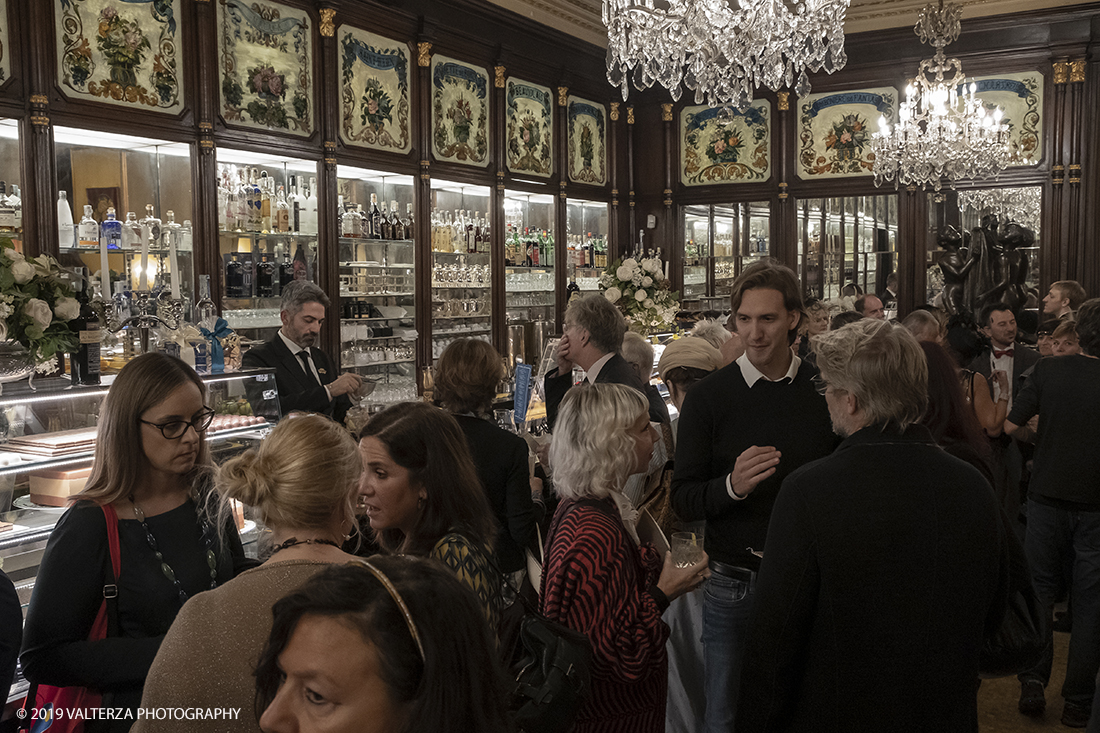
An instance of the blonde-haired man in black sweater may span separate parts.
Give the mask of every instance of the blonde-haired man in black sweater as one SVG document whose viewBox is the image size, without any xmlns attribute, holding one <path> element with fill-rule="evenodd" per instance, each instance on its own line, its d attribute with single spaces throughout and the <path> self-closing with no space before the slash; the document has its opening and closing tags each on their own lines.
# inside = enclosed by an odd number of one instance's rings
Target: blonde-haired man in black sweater
<svg viewBox="0 0 1100 733">
<path fill-rule="evenodd" d="M 773 261 L 765 261 L 748 267 L 733 285 L 732 317 L 746 350 L 738 360 L 700 381 L 686 397 L 680 421 L 672 491 L 673 508 L 684 521 L 706 520 L 705 544 L 712 572 L 704 598 L 704 661 L 707 679 L 705 733 L 734 731 L 735 707 L 756 577 L 773 504 L 783 478 L 804 464 L 830 454 L 836 444 L 826 403 L 813 384 L 816 369 L 793 354 L 791 347 L 802 315 L 801 290 L 793 271 Z"/>
</svg>

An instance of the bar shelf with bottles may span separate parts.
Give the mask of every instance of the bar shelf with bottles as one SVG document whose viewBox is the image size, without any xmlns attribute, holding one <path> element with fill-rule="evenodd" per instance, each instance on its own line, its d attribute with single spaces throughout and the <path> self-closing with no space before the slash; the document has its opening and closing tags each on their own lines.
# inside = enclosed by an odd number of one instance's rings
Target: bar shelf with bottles
<svg viewBox="0 0 1100 733">
<path fill-rule="evenodd" d="M 360 405 L 370 413 L 391 402 L 416 399 L 415 346 L 417 335 L 415 320 L 415 301 L 414 180 L 411 176 L 341 165 L 337 167 L 338 196 L 341 336 L 340 370 L 358 372 L 369 384 L 369 392 Z"/>
<path fill-rule="evenodd" d="M 711 257 L 711 241 L 712 219 L 710 206 L 686 206 L 684 210 L 684 249 L 683 282 L 681 290 L 681 301 L 689 301 L 707 297 L 707 273 Z M 690 303 L 686 303 L 684 308 L 689 308 Z"/>
<path fill-rule="evenodd" d="M 599 291 L 598 281 L 600 276 L 609 263 L 607 240 L 609 222 L 608 203 L 602 202 L 568 199 L 566 219 L 567 273 L 570 283 L 575 283 L 581 291 Z"/>
<path fill-rule="evenodd" d="M 490 234 L 489 215 L 490 189 L 486 187 L 431 179 L 432 233 L 431 311 L 432 355 L 433 362 L 451 342 L 459 338 L 476 338 L 491 342 L 492 320 Z"/>
<path fill-rule="evenodd" d="M 315 280 L 318 232 L 317 165 L 311 161 L 226 149 L 218 149 L 218 173 L 219 249 L 224 271 L 222 299 L 223 316 L 231 328 L 255 340 L 264 340 L 280 325 L 279 302 L 283 288 L 294 280 Z"/>
<path fill-rule="evenodd" d="M 897 198 L 895 194 L 876 196 L 859 196 L 819 199 L 804 199 L 796 201 L 796 210 L 799 245 L 800 273 L 808 296 L 824 299 L 840 298 L 846 285 L 856 284 L 862 293 L 879 293 L 885 288 L 886 278 L 896 270 L 898 221 Z"/>
<path fill-rule="evenodd" d="M 23 216 L 20 187 L 18 182 L 20 178 L 20 158 L 19 125 L 18 119 L 0 119 L 0 237 L 10 238 L 18 250 L 22 251 Z"/>
<path fill-rule="evenodd" d="M 506 316 L 508 324 L 522 324 L 543 321 L 550 322 L 554 320 L 555 298 L 555 275 L 554 196 L 547 194 L 536 194 L 506 190 L 504 201 L 506 234 L 505 239 L 505 266 Z"/>
<path fill-rule="evenodd" d="M 193 299 L 193 234 L 190 220 L 192 207 L 190 146 L 182 143 L 89 130 L 54 127 L 54 150 L 59 188 L 57 207 L 60 263 L 68 267 L 85 267 L 91 275 L 91 295 L 108 297 L 146 289 L 184 301 L 186 314 Z"/>
</svg>

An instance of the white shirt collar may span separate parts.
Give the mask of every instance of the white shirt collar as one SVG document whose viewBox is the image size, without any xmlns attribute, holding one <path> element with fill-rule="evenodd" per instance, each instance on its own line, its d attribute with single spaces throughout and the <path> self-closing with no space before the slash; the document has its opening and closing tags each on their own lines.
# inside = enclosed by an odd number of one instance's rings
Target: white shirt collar
<svg viewBox="0 0 1100 733">
<path fill-rule="evenodd" d="M 750 389 L 759 380 L 771 381 L 751 363 L 746 352 L 736 360 L 747 385 Z M 800 367 L 801 359 L 796 355 L 792 355 L 792 360 L 788 371 L 779 379 L 773 381 L 780 382 L 793 382 L 794 379 Z"/>
<path fill-rule="evenodd" d="M 301 346 L 294 342 L 285 335 L 281 328 L 278 332 L 278 334 L 290 351 L 292 355 L 297 356 L 298 353 L 304 350 Z"/>
<path fill-rule="evenodd" d="M 602 368 L 614 355 L 614 353 L 608 353 L 593 363 L 590 369 L 586 371 L 586 381 L 594 384 L 599 373 Z"/>
</svg>

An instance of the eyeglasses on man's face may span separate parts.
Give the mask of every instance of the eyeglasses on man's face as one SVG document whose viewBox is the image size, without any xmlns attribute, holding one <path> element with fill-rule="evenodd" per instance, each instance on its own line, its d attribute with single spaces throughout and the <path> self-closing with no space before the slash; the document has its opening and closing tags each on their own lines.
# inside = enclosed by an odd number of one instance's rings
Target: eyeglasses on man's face
<svg viewBox="0 0 1100 733">
<path fill-rule="evenodd" d="M 161 423 L 155 423 L 140 419 L 141 423 L 158 428 L 165 439 L 174 440 L 182 438 L 188 427 L 192 427 L 197 433 L 201 433 L 210 427 L 215 416 L 215 411 L 210 408 L 205 408 L 189 421 L 178 420 Z"/>
</svg>

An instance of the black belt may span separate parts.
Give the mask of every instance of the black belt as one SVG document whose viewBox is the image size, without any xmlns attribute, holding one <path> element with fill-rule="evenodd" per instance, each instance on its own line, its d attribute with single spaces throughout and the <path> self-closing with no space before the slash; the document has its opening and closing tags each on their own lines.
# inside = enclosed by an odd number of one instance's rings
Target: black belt
<svg viewBox="0 0 1100 733">
<path fill-rule="evenodd" d="M 752 582 L 755 578 L 756 572 L 746 568 L 732 565 L 711 559 L 709 562 L 709 569 L 714 573 L 730 578 L 747 582 Z"/>
</svg>

